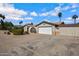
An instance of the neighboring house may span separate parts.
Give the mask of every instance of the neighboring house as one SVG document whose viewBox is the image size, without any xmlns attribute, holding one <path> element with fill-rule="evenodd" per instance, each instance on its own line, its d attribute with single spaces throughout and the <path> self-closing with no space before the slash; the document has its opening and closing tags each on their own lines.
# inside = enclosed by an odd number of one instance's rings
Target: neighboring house
<svg viewBox="0 0 79 59">
<path fill-rule="evenodd" d="M 30 33 L 37 33 L 42 34 L 55 35 L 62 35 L 75 36 L 79 36 L 79 24 L 64 24 L 63 22 L 59 23 L 53 23 L 45 21 L 42 22 L 36 25 L 28 24 L 24 26 L 24 31 L 28 31 Z"/>
</svg>

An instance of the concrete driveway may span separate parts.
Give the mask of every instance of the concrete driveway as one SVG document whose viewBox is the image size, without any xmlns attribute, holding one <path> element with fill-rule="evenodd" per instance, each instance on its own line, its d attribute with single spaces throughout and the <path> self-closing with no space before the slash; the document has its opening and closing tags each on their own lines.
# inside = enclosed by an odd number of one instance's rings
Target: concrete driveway
<svg viewBox="0 0 79 59">
<path fill-rule="evenodd" d="M 68 36 L 56 36 L 48 35 L 36 34 L 22 35 L 10 35 L 4 34 L 4 33 L 0 31 L 0 55 L 6 56 L 4 55 L 17 56 L 73 56 L 71 55 L 76 56 L 74 55 L 79 56 L 79 37 L 74 37 L 70 36 L 72 37 Z"/>
</svg>

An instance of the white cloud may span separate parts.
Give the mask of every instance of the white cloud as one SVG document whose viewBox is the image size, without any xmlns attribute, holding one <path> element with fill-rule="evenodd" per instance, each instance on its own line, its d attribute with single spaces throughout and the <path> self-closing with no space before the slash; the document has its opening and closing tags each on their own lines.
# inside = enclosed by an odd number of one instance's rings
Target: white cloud
<svg viewBox="0 0 79 59">
<path fill-rule="evenodd" d="M 62 10 L 61 6 L 64 4 L 59 4 L 59 6 L 55 7 L 53 11 L 52 9 L 52 12 L 49 14 L 52 16 L 57 16 L 59 12 L 63 11 Z"/>
<path fill-rule="evenodd" d="M 28 14 L 28 12 L 26 12 L 26 11 L 14 8 L 14 5 L 12 4 L 8 4 L 2 3 L 4 4 L 0 4 L 0 13 L 5 15 L 7 19 L 11 19 L 9 18 L 13 19 L 18 20 L 24 19 L 21 17 L 24 16 Z"/>
<path fill-rule="evenodd" d="M 29 14 L 32 16 L 38 16 L 36 12 L 34 11 Z"/>
<path fill-rule="evenodd" d="M 48 14 L 50 13 L 47 12 L 39 14 L 39 16 L 48 16 Z"/>
<path fill-rule="evenodd" d="M 57 16 L 57 15 L 59 12 L 58 8 L 57 10 L 55 9 L 56 10 L 51 10 L 47 12 L 39 14 L 39 16 Z"/>
<path fill-rule="evenodd" d="M 24 17 L 20 17 L 10 16 L 6 16 L 6 19 L 18 20 L 32 20 L 34 18 L 30 17 L 26 17 L 22 18 Z"/>
<path fill-rule="evenodd" d="M 69 18 L 65 18 L 66 21 L 73 21 L 72 17 L 67 17 Z M 78 18 L 75 20 L 79 20 L 79 18 Z"/>
<path fill-rule="evenodd" d="M 72 4 L 71 8 L 77 8 L 78 6 L 77 2 L 76 4 Z"/>
<path fill-rule="evenodd" d="M 47 12 L 39 14 L 39 16 L 57 16 L 58 15 L 58 11 L 50 11 L 48 12 Z"/>
<path fill-rule="evenodd" d="M 6 16 L 6 19 L 18 20 L 22 20 L 24 19 L 20 17 L 10 16 Z"/>
<path fill-rule="evenodd" d="M 73 19 L 72 21 L 70 20 L 64 20 L 64 22 L 68 24 L 73 23 Z"/>
<path fill-rule="evenodd" d="M 78 20 L 79 22 L 79 17 L 75 20 Z"/>
<path fill-rule="evenodd" d="M 78 10 L 75 9 L 73 10 L 70 11 L 72 12 L 76 12 Z"/>
<path fill-rule="evenodd" d="M 59 6 L 63 6 L 65 4 L 63 3 L 59 3 Z"/>
<path fill-rule="evenodd" d="M 43 19 L 43 21 L 52 22 L 47 19 Z"/>
<path fill-rule="evenodd" d="M 72 18 L 70 17 L 64 19 L 68 20 L 72 20 Z"/>
<path fill-rule="evenodd" d="M 71 11 L 69 12 L 76 12 L 77 10 L 73 8 L 77 8 L 78 6 L 78 4 L 70 4 L 66 6 L 62 6 L 65 5 L 60 3 L 58 6 L 51 10 L 44 13 L 39 14 L 42 16 L 49 16 L 47 15 L 53 16 L 57 16 L 59 12 L 66 11 L 70 9 Z"/>
<path fill-rule="evenodd" d="M 60 11 L 61 13 L 62 8 L 61 7 L 63 4 L 60 3 L 59 6 L 58 6 L 51 10 L 44 13 L 41 13 L 40 16 L 57 16 Z"/>
<path fill-rule="evenodd" d="M 59 6 L 54 9 L 56 9 L 60 11 L 66 11 L 70 9 L 73 9 L 79 7 L 77 3 L 72 3 L 72 4 L 62 7 L 61 6 L 65 5 L 63 4 L 59 4 Z"/>
<path fill-rule="evenodd" d="M 61 11 L 61 6 L 59 6 L 54 9 L 56 12 Z"/>
<path fill-rule="evenodd" d="M 70 6 L 66 6 L 65 8 L 64 6 L 62 10 L 67 10 L 71 8 Z"/>
<path fill-rule="evenodd" d="M 51 16 L 57 16 L 57 13 L 52 13 Z"/>
<path fill-rule="evenodd" d="M 49 15 L 53 16 L 57 16 L 60 11 L 54 11 Z"/>
<path fill-rule="evenodd" d="M 73 23 L 72 17 L 68 17 L 63 20 L 65 23 Z"/>
<path fill-rule="evenodd" d="M 28 15 L 26 14 L 28 13 L 22 10 L 16 9 L 12 6 L 9 6 L 12 4 L 7 4 L 7 7 L 6 4 L 4 4 L 0 6 L 0 13 L 13 15 L 22 15 L 20 16 L 24 15 Z"/>
<path fill-rule="evenodd" d="M 30 17 L 27 17 L 23 19 L 27 20 L 32 20 L 34 18 Z"/>
<path fill-rule="evenodd" d="M 78 6 L 74 5 L 73 4 L 72 8 L 76 8 Z"/>
<path fill-rule="evenodd" d="M 72 6 L 69 5 L 62 8 L 63 12 L 64 11 L 68 10 L 72 8 L 73 4 L 72 5 Z"/>
</svg>

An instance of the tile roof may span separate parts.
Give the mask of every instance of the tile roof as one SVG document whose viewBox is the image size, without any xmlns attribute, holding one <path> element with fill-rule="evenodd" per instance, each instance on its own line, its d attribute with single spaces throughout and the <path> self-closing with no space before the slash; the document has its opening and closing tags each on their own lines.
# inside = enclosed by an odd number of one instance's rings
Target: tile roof
<svg viewBox="0 0 79 59">
<path fill-rule="evenodd" d="M 38 26 L 43 23 L 44 23 L 51 25 L 55 25 L 53 26 L 57 25 L 57 24 L 45 21 L 42 21 L 42 22 L 36 25 L 37 26 Z"/>
<path fill-rule="evenodd" d="M 42 21 L 42 22 L 36 25 L 31 24 L 27 24 L 23 26 L 28 26 L 28 25 L 32 26 L 36 26 L 36 27 L 43 23 L 44 23 L 55 26 L 56 27 L 79 27 L 79 24 L 64 24 L 64 22 L 59 23 L 61 22 L 55 23 L 44 21 Z"/>
<path fill-rule="evenodd" d="M 79 24 L 62 24 L 60 25 L 58 26 L 60 27 L 79 27 Z"/>
</svg>

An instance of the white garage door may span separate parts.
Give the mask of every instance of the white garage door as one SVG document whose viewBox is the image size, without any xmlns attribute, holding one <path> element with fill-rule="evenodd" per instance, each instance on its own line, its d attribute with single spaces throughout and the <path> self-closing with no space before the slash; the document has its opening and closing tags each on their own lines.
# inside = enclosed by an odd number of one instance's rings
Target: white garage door
<svg viewBox="0 0 79 59">
<path fill-rule="evenodd" d="M 39 33 L 42 34 L 50 34 L 51 36 L 52 32 L 52 27 L 43 27 L 39 28 Z"/>
</svg>

